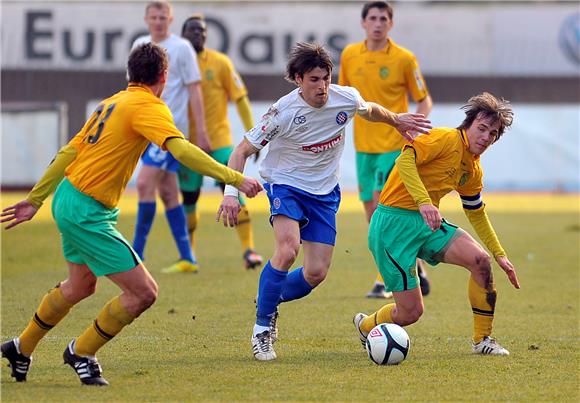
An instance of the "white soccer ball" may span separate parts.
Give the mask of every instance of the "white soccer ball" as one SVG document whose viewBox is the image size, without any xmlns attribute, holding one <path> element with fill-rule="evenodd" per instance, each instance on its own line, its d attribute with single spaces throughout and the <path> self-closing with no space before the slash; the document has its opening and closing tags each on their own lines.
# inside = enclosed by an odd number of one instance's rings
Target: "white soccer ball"
<svg viewBox="0 0 580 403">
<path fill-rule="evenodd" d="M 398 325 L 390 323 L 385 323 L 378 325 L 371 330 L 367 336 L 366 347 L 369 358 L 375 363 L 379 365 L 396 365 L 403 361 L 406 357 L 410 349 L 410 340 L 406 331 Z"/>
</svg>

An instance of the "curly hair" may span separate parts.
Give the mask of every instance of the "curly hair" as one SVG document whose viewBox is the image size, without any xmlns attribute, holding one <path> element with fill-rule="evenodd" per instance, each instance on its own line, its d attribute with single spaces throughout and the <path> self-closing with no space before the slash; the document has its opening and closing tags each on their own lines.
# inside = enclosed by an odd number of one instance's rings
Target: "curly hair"
<svg viewBox="0 0 580 403">
<path fill-rule="evenodd" d="M 458 128 L 459 129 L 465 129 L 469 128 L 477 117 L 480 117 L 486 119 L 491 119 L 492 123 L 499 122 L 500 124 L 496 141 L 500 138 L 503 133 L 512 125 L 514 113 L 512 107 L 508 101 L 502 98 L 499 99 L 487 92 L 471 97 L 465 105 L 460 108 L 465 111 L 466 116 L 464 120 Z"/>
</svg>

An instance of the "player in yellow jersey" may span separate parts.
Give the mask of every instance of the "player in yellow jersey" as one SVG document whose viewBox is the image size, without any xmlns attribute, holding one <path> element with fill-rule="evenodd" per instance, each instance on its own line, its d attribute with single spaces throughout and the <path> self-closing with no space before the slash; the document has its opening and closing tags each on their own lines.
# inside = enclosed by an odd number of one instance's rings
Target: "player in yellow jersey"
<svg viewBox="0 0 580 403">
<path fill-rule="evenodd" d="M 395 303 L 385 305 L 378 311 L 368 316 L 362 313 L 355 315 L 354 323 L 363 344 L 371 328 L 381 323 L 394 323 L 404 326 L 417 322 L 423 312 L 423 298 L 419 289 L 415 260 L 418 256 L 433 265 L 443 262 L 466 268 L 471 274 L 468 284 L 468 294 L 474 321 L 472 350 L 475 354 L 509 355 L 508 351 L 497 343 L 491 336 L 497 293 L 492 272 L 491 257 L 471 235 L 442 218 L 438 208 L 440 199 L 451 191 L 457 191 L 462 201 L 464 212 L 478 235 L 515 288 L 520 288 L 515 269 L 498 239 L 486 213 L 481 193 L 483 186 L 483 173 L 479 158 L 512 124 L 513 112 L 509 103 L 488 93 L 484 93 L 471 98 L 463 108 L 467 116 L 458 128 L 435 128 L 428 135 L 419 137 L 411 144 L 406 145 L 380 195 L 379 204 L 371 220 L 368 240 L 370 249 L 388 290 L 393 292 Z"/>
<path fill-rule="evenodd" d="M 182 29 L 182 36 L 190 41 L 196 53 L 202 79 L 201 83 L 205 108 L 205 118 L 209 140 L 209 154 L 217 161 L 226 165 L 233 150 L 233 142 L 230 125 L 227 114 L 228 100 L 235 102 L 237 110 L 246 131 L 250 130 L 254 125 L 251 109 L 245 85 L 228 57 L 224 54 L 205 47 L 207 36 L 207 27 L 203 15 L 196 14 L 188 18 L 184 23 Z M 189 234 L 193 251 L 195 251 L 195 233 L 198 223 L 198 215 L 196 209 L 196 204 L 200 195 L 203 180 L 203 176 L 182 165 L 178 170 L 180 187 L 183 195 L 184 207 L 187 214 Z M 262 257 L 255 252 L 252 227 L 248 210 L 243 199 L 241 198 L 241 212 L 236 227 L 242 246 L 242 250 L 245 267 L 249 269 L 254 269 L 262 264 Z M 190 141 L 194 141 L 196 137 L 196 126 L 190 121 Z M 178 266 L 172 266 L 163 272 L 180 272 L 184 271 Z M 225 183 L 219 183 L 223 192 Z"/>
<path fill-rule="evenodd" d="M 428 116 L 432 107 L 432 102 L 415 56 L 408 50 L 395 43 L 388 35 L 393 26 L 393 8 L 385 1 L 365 2 L 361 15 L 362 19 L 361 24 L 366 33 L 366 39 L 362 42 L 348 45 L 341 54 L 339 76 L 339 84 L 355 87 L 364 99 L 375 102 L 392 111 L 399 113 L 408 111 L 408 99 L 409 93 L 418 106 L 416 112 Z M 383 186 L 405 141 L 402 137 L 393 135 L 396 129 L 365 120 L 357 116 L 354 121 L 354 137 L 359 195 L 364 207 L 368 223 L 376 208 L 379 193 Z M 387 298 L 391 296 L 384 291 L 384 282 L 378 275 L 373 289 L 366 296 L 373 298 Z M 422 289 L 425 295 L 429 292 L 427 277 L 422 277 Z"/>
<path fill-rule="evenodd" d="M 177 160 L 194 170 L 238 187 L 251 198 L 261 190 L 259 182 L 219 164 L 198 148 L 187 141 L 176 127 L 169 109 L 160 97 L 167 80 L 168 57 L 161 47 L 150 43 L 136 47 L 131 53 L 128 62 L 128 88 L 101 102 L 79 133 L 61 149 L 40 180 L 24 200 L 3 210 L 1 222 L 9 222 L 6 230 L 33 218 L 45 199 L 57 188 L 52 205 L 52 212 L 61 235 L 63 252 L 69 269 L 68 277 L 45 295 L 29 324 L 19 336 L 1 345 L 2 356 L 8 359 L 17 382 L 26 381 L 33 350 L 46 333 L 60 322 L 74 305 L 94 293 L 98 277 L 106 276 L 120 288 L 122 293 L 107 303 L 94 321 L 77 339 L 70 342 L 63 354 L 64 361 L 74 369 L 83 384 L 104 386 L 109 384 L 102 376 L 102 370 L 95 356 L 97 351 L 156 301 L 157 285 L 130 244 L 115 228 L 119 211 L 116 206 L 145 148 L 152 142 L 169 151 Z"/>
</svg>

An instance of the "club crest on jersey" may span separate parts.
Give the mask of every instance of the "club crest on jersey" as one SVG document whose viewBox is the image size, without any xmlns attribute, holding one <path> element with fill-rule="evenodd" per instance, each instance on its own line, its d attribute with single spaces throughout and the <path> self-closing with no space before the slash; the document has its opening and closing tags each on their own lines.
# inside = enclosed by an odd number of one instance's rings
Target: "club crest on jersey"
<svg viewBox="0 0 580 403">
<path fill-rule="evenodd" d="M 459 181 L 459 185 L 462 186 L 466 183 L 469 177 L 469 173 L 466 172 L 465 174 L 464 172 Z"/>
<path fill-rule="evenodd" d="M 348 118 L 348 116 L 346 112 L 344 111 L 340 111 L 336 116 L 336 123 L 339 125 L 343 125 L 347 122 Z"/>
<path fill-rule="evenodd" d="M 381 79 L 386 79 L 388 76 L 390 71 L 389 70 L 387 67 L 384 66 L 380 68 L 379 73 Z"/>
<path fill-rule="evenodd" d="M 210 69 L 209 68 L 206 72 L 205 76 L 207 81 L 212 81 L 214 78 L 214 71 Z"/>
<path fill-rule="evenodd" d="M 279 209 L 281 206 L 281 200 L 279 198 L 275 198 L 273 201 L 273 205 L 275 209 Z"/>
<path fill-rule="evenodd" d="M 319 153 L 330 149 L 335 147 L 335 146 L 339 144 L 342 138 L 342 134 L 338 136 L 325 142 L 320 143 L 311 145 L 302 146 L 302 150 L 305 151 L 309 151 L 315 153 Z"/>
</svg>

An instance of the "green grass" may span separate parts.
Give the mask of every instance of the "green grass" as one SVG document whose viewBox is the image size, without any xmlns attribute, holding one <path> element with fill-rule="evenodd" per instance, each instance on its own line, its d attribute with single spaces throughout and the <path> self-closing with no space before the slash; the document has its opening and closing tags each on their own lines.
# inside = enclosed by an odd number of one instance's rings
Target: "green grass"
<svg viewBox="0 0 580 403">
<path fill-rule="evenodd" d="M 497 265 L 494 269 L 499 294 L 493 333 L 512 352 L 510 357 L 483 357 L 470 354 L 471 314 L 467 296 L 467 271 L 444 264 L 429 271 L 433 292 L 425 301 L 425 313 L 418 323 L 407 328 L 412 341 L 410 355 L 400 366 L 378 367 L 367 358 L 350 321 L 355 312 L 377 310 L 382 302 L 363 298 L 376 273 L 366 246 L 366 225 L 362 212 L 339 214 L 339 236 L 330 273 L 326 281 L 306 299 L 280 306 L 280 340 L 276 346 L 279 359 L 265 364 L 253 360 L 249 339 L 254 317 L 254 300 L 259 272 L 243 270 L 240 249 L 234 232 L 215 225 L 213 214 L 204 213 L 199 234 L 198 257 L 202 266 L 198 275 L 162 275 L 159 270 L 175 258 L 174 247 L 163 216 L 158 215 L 148 246 L 146 264 L 161 287 L 157 303 L 98 353 L 111 388 L 83 388 L 70 368 L 62 364 L 62 352 L 69 340 L 79 335 L 93 319 L 105 302 L 119 292 L 113 284 L 101 278 L 95 295 L 81 303 L 38 345 L 27 384 L 15 384 L 6 366 L 1 369 L 2 401 L 302 401 L 579 401 L 579 213 L 492 213 L 493 223 L 519 274 L 522 290 L 513 289 Z M 45 292 L 66 275 L 57 229 L 52 222 L 34 221 L 2 234 L 2 342 L 18 334 L 24 328 Z M 272 254 L 273 242 L 266 214 L 253 214 L 256 242 L 264 256 Z M 120 230 L 130 239 L 135 216 L 121 214 Z M 471 231 L 462 213 L 450 213 L 445 217 Z"/>
</svg>

